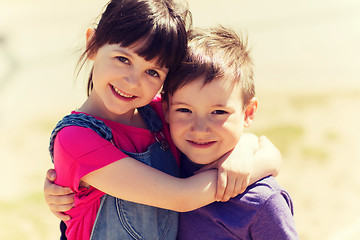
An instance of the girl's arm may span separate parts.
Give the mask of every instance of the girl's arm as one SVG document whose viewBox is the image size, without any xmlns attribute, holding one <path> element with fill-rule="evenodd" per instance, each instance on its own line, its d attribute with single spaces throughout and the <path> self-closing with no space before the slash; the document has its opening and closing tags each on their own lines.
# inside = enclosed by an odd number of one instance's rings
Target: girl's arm
<svg viewBox="0 0 360 240">
<path fill-rule="evenodd" d="M 76 191 L 81 187 L 91 186 L 103 192 L 118 198 L 147 205 L 178 211 L 189 211 L 208 204 L 214 201 L 215 197 L 217 177 L 217 170 L 213 170 L 185 179 L 177 178 L 162 172 L 147 165 L 133 158 L 129 157 L 116 147 L 93 131 L 82 127 L 66 127 L 58 133 L 54 143 L 54 161 L 56 170 L 60 170 L 63 175 L 59 176 L 58 181 Z"/>
<path fill-rule="evenodd" d="M 264 136 L 259 136 L 259 147 L 257 151 L 256 151 L 252 160 L 252 174 L 250 178 L 250 184 L 251 184 L 267 176 L 271 175 L 275 177 L 278 175 L 280 170 L 282 161 L 282 157 L 280 152 L 272 143 L 268 138 Z"/>
<path fill-rule="evenodd" d="M 216 201 L 227 201 L 231 198 L 245 191 L 248 185 L 253 183 L 269 175 L 277 176 L 279 171 L 282 160 L 279 150 L 264 136 L 258 137 L 253 134 L 247 133 L 243 135 L 234 149 L 226 154 L 216 162 L 201 169 L 201 171 L 213 168 L 219 169 L 218 173 L 218 177 L 216 197 Z"/>
<path fill-rule="evenodd" d="M 257 137 L 255 135 L 247 133 L 243 136 L 235 148 L 230 154 L 219 169 L 218 188 L 226 188 L 225 193 L 221 192 L 217 192 L 216 199 L 221 199 L 221 201 L 228 201 L 230 197 L 234 197 L 238 194 L 242 193 L 247 187 L 249 185 L 269 175 L 277 176 L 279 172 L 282 159 L 280 152 L 265 136 Z M 226 172 L 228 181 L 224 183 L 220 181 L 224 181 L 224 177 L 220 176 Z M 235 178 L 235 181 L 233 189 L 231 186 L 231 178 Z M 243 171 L 245 177 L 241 178 L 241 174 Z M 230 169 L 229 171 L 223 170 L 223 168 Z"/>
<path fill-rule="evenodd" d="M 130 201 L 181 212 L 190 211 L 196 209 L 213 202 L 215 198 L 217 179 L 217 170 L 209 170 L 185 179 L 178 178 L 171 176 L 129 157 L 127 157 L 112 163 L 100 169 L 94 171 L 82 177 L 82 181 L 110 195 L 126 200 Z"/>
<path fill-rule="evenodd" d="M 219 175 L 224 182 L 224 174 L 228 185 L 232 181 L 233 187 L 228 188 L 235 189 L 235 184 L 239 189 L 234 191 L 240 192 L 245 190 L 243 184 L 244 181 L 246 186 L 268 175 L 277 176 L 281 163 L 281 157 L 280 153 L 277 149 L 266 137 L 262 136 L 259 138 L 249 135 L 244 136 L 232 153 L 228 153 L 220 160 Z M 70 209 L 73 203 L 73 195 L 68 193 L 69 189 L 54 184 L 55 178 L 52 174 L 56 174 L 54 170 L 50 169 L 47 175 L 44 186 L 44 193 L 46 202 L 53 213 L 62 220 L 68 220 L 68 216 L 59 211 L 66 211 Z M 193 193 L 195 195 L 183 194 L 179 197 L 185 198 L 190 198 L 190 203 L 198 200 L 192 196 L 203 196 L 209 193 L 210 197 L 209 203 L 214 200 L 212 198 L 215 191 L 212 194 L 208 191 L 215 188 L 216 175 L 207 183 L 202 183 L 203 188 Z M 174 178 L 160 172 L 157 175 L 161 174 L 158 180 L 168 181 L 169 177 L 171 182 L 164 182 L 173 189 L 170 183 L 174 181 Z M 195 182 L 195 185 L 189 187 L 194 191 L 192 188 L 201 183 L 196 181 L 195 175 L 194 178 L 179 180 L 191 185 L 191 181 Z M 147 170 L 142 164 L 138 174 L 147 175 Z M 158 190 L 154 185 L 149 188 L 142 187 L 140 192 L 146 189 L 149 192 Z M 238 179 L 239 173 L 244 175 L 247 179 L 241 180 L 237 183 L 238 180 L 233 181 L 231 178 Z M 226 195 L 225 198 L 232 196 L 230 190 L 224 191 Z M 123 177 L 124 184 L 131 181 L 131 176 L 129 178 Z M 186 208 L 185 203 L 180 203 L 181 206 L 173 208 Z M 255 152 L 254 157 L 250 156 L 246 157 L 246 154 Z M 241 158 L 245 156 L 245 160 L 243 164 L 239 164 L 239 161 L 244 160 Z M 170 201 L 170 197 L 165 193 L 165 199 Z M 196 202 L 193 207 L 198 204 L 200 206 L 205 203 Z M 136 169 L 132 176 L 141 176 L 136 174 Z M 222 183 L 217 183 L 218 187 L 223 186 Z M 150 166 L 148 171 L 155 171 Z M 196 175 L 201 178 L 209 176 Z M 213 164 L 207 168 L 215 168 Z M 175 201 L 172 205 L 180 204 Z M 125 192 L 127 194 L 133 191 L 131 188 L 131 191 Z M 220 197 L 217 197 L 217 199 L 225 200 Z M 140 193 L 138 192 L 130 195 L 135 195 Z M 179 182 L 173 185 L 178 186 Z M 128 175 L 132 171 L 127 171 Z M 94 177 L 99 177 L 97 173 Z M 226 161 L 224 161 L 228 157 L 230 158 Z M 217 173 L 211 173 L 213 176 Z M 259 148 L 255 147 L 259 144 Z M 114 175 L 118 175 L 117 171 Z M 218 194 L 219 188 L 216 192 Z M 245 144 L 239 144 L 243 142 Z"/>
<path fill-rule="evenodd" d="M 83 178 L 89 185 L 93 181 L 102 188 L 108 189 L 109 193 L 115 191 L 114 195 L 123 199 L 178 211 L 189 211 L 200 207 L 214 201 L 216 186 L 216 179 L 217 175 L 216 171 L 207 171 L 186 179 L 175 178 L 139 162 L 131 158 L 126 158 L 113 163 L 99 171 L 92 172 Z M 73 208 L 74 196 L 70 188 L 60 186 L 54 183 L 56 179 L 56 171 L 50 168 L 47 172 L 44 187 L 45 200 L 53 214 L 62 221 L 66 221 L 70 219 L 69 215 L 63 213 Z M 162 182 L 157 185 L 153 183 L 160 181 Z M 123 167 L 129 168 L 123 172 Z M 103 176 L 109 174 L 108 178 Z"/>
</svg>

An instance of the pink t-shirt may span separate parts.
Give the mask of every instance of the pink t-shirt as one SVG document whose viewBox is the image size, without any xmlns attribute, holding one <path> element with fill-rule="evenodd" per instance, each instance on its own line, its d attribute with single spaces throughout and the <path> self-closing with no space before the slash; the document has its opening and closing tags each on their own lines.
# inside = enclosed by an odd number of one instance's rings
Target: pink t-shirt
<svg viewBox="0 0 360 240">
<path fill-rule="evenodd" d="M 112 131 L 115 146 L 108 141 L 99 136 L 96 132 L 88 128 L 73 126 L 63 128 L 58 134 L 55 140 L 54 149 L 54 163 L 57 174 L 56 184 L 70 187 L 75 193 L 75 207 L 65 213 L 71 216 L 71 220 L 66 222 L 67 228 L 66 234 L 69 240 L 74 239 L 90 239 L 91 232 L 100 204 L 100 198 L 105 194 L 94 187 L 84 188 L 79 188 L 80 179 L 91 172 L 101 168 L 128 156 L 118 149 L 118 148 L 131 152 L 144 152 L 149 146 L 155 142 L 154 136 L 146 129 L 138 128 L 125 125 L 104 119 L 98 118 L 103 121 Z M 163 134 L 170 144 L 171 149 L 179 163 L 179 153 L 171 140 L 169 130 L 163 116 L 161 105 L 159 97 L 156 97 L 150 105 L 159 115 L 164 125 Z"/>
</svg>

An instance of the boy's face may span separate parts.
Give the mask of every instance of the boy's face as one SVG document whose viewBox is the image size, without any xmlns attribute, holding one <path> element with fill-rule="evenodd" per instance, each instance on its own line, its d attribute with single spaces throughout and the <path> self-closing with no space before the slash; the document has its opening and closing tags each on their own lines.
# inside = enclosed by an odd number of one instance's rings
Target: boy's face
<svg viewBox="0 0 360 240">
<path fill-rule="evenodd" d="M 169 123 L 172 138 L 177 147 L 192 161 L 199 164 L 208 164 L 216 160 L 226 153 L 234 148 L 243 132 L 244 124 L 248 123 L 246 114 L 243 110 L 240 90 L 240 87 L 227 84 L 225 80 L 221 79 L 215 79 L 203 86 L 204 76 L 199 78 L 179 89 L 169 99 L 168 111 L 165 111 L 166 119 Z"/>
</svg>

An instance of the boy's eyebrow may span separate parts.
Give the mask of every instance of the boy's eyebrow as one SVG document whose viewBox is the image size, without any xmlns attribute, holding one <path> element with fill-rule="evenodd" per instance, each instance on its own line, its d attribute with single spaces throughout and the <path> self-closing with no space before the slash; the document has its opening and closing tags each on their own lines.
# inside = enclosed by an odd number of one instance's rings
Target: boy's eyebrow
<svg viewBox="0 0 360 240">
<path fill-rule="evenodd" d="M 171 101 L 171 104 L 174 105 L 190 105 L 188 104 L 183 102 L 177 101 L 173 102 L 175 101 Z"/>
<path fill-rule="evenodd" d="M 188 100 L 185 100 L 181 99 L 177 100 L 173 98 L 171 98 L 170 103 L 172 105 L 182 105 L 191 106 L 191 103 L 185 102 Z"/>
<path fill-rule="evenodd" d="M 190 106 L 192 105 L 184 102 L 182 102 L 178 101 L 174 102 L 171 101 L 171 105 L 183 105 Z M 225 108 L 229 108 L 229 107 L 223 104 L 215 104 L 217 105 L 212 105 L 212 107 L 218 107 Z"/>
</svg>

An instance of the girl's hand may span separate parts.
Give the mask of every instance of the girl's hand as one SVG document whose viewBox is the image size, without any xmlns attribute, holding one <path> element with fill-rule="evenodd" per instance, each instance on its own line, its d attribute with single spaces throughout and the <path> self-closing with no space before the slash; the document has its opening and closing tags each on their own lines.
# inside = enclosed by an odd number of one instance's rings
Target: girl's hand
<svg viewBox="0 0 360 240">
<path fill-rule="evenodd" d="M 250 180 L 250 183 L 253 183 L 267 176 L 271 175 L 275 177 L 279 174 L 282 162 L 282 157 L 280 152 L 272 142 L 265 136 L 259 136 L 259 148 L 255 154 L 252 164 L 252 169 L 253 169 Z"/>
<path fill-rule="evenodd" d="M 234 197 L 244 192 L 249 184 L 251 184 L 269 175 L 277 176 L 280 170 L 282 159 L 281 155 L 278 149 L 273 145 L 269 139 L 264 136 L 258 137 L 253 134 L 245 133 L 240 139 L 238 143 L 234 149 L 223 156 L 217 161 L 202 168 L 197 172 L 199 172 L 214 168 L 218 169 L 218 175 L 216 197 L 216 201 L 227 201 L 232 197 Z"/>
<path fill-rule="evenodd" d="M 235 197 L 239 194 L 244 192 L 249 184 L 250 178 L 250 174 L 252 171 L 252 161 L 254 154 L 258 149 L 258 137 L 252 134 L 246 133 L 240 139 L 238 143 L 234 149 L 223 156 L 217 161 L 202 168 L 200 171 L 204 171 L 209 169 L 216 168 L 218 169 L 218 175 L 216 197 L 215 196 L 216 201 L 228 201 L 231 197 Z"/>
<path fill-rule="evenodd" d="M 44 186 L 44 192 L 45 200 L 49 207 L 52 213 L 58 218 L 63 221 L 67 221 L 71 219 L 70 216 L 63 213 L 64 212 L 71 209 L 73 207 L 74 199 L 74 193 L 67 187 L 63 187 L 55 184 L 54 182 L 56 179 L 56 173 L 54 169 L 49 169 L 47 172 L 45 181 Z"/>
<path fill-rule="evenodd" d="M 259 138 L 252 134 L 248 133 L 243 135 L 234 149 L 228 156 L 223 156 L 219 162 L 220 165 L 218 173 L 218 184 L 217 188 L 216 199 L 220 199 L 222 201 L 228 201 L 230 197 L 234 197 L 244 192 L 249 184 L 252 184 L 261 179 L 270 175 L 277 176 L 280 170 L 282 159 L 280 152 L 271 142 L 269 139 L 264 136 L 259 137 Z"/>
</svg>

